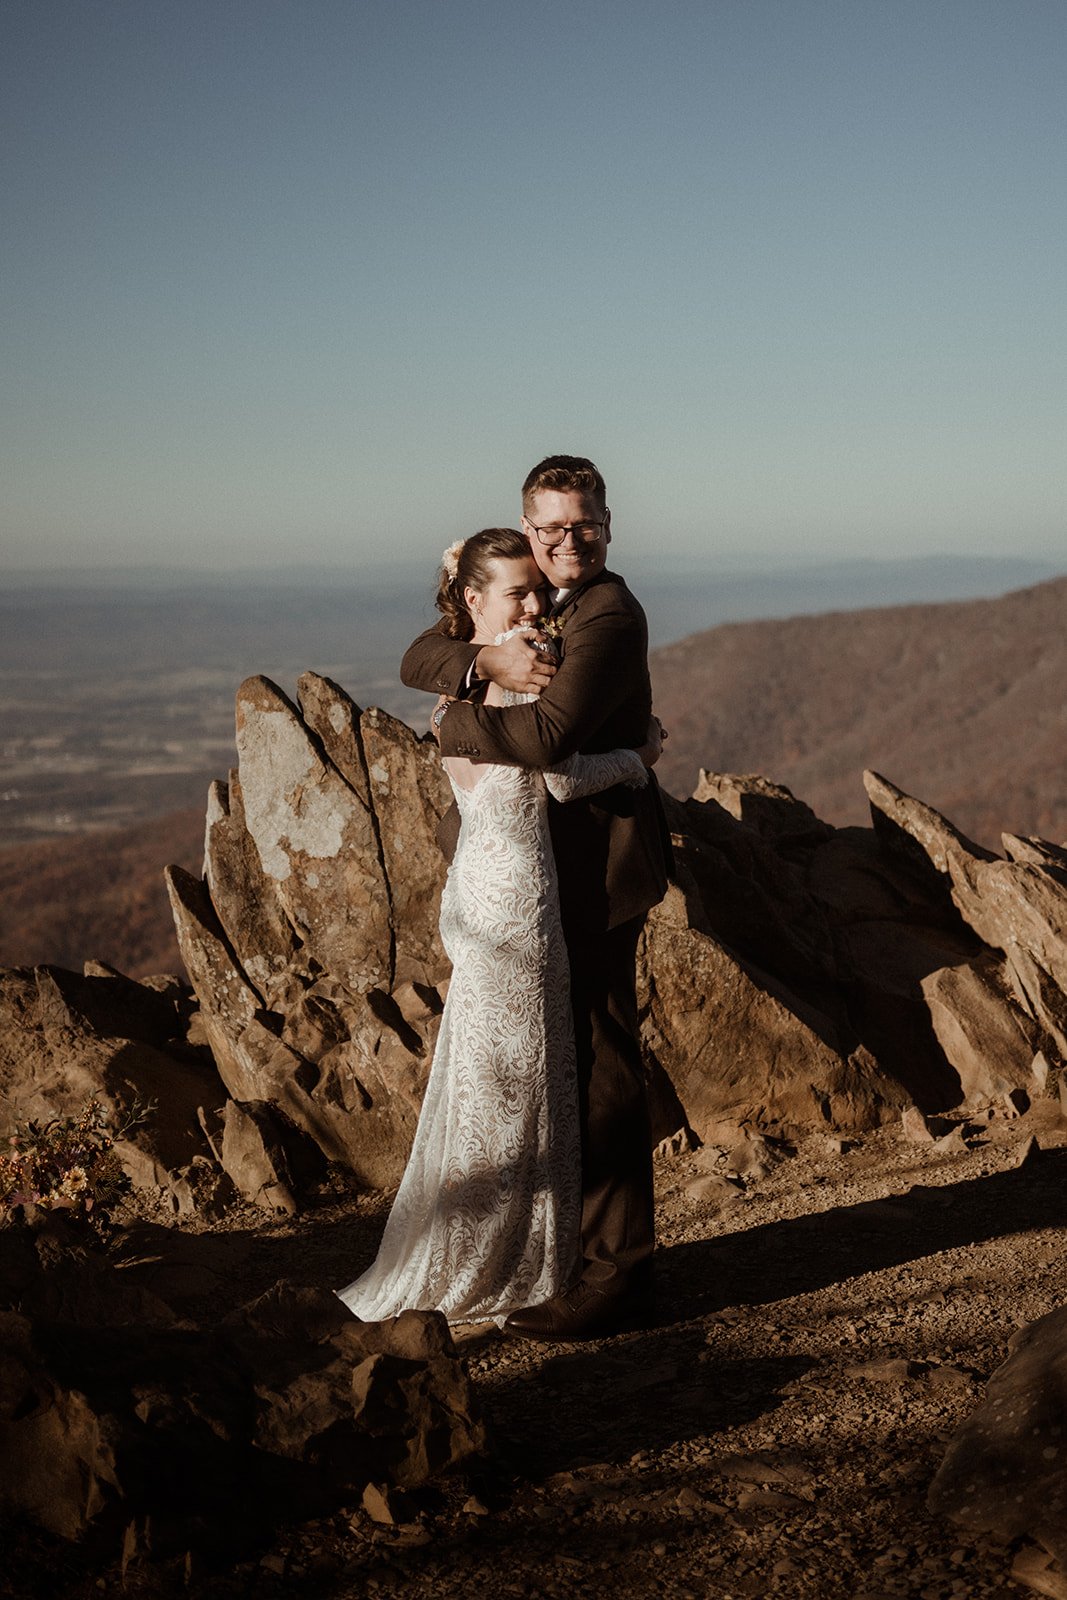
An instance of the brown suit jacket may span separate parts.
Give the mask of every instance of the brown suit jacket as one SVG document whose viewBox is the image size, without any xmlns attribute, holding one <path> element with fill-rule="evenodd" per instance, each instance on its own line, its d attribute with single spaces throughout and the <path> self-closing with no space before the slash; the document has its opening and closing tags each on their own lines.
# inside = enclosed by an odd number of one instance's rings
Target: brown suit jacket
<svg viewBox="0 0 1067 1600">
<path fill-rule="evenodd" d="M 620 577 L 606 570 L 570 593 L 553 614 L 562 627 L 560 669 L 537 701 L 519 707 L 497 708 L 462 700 L 450 707 L 441 728 L 441 754 L 542 769 L 551 767 L 576 751 L 593 754 L 620 747 L 639 748 L 646 740 L 651 710 L 651 692 L 647 661 L 647 626 L 643 610 Z M 569 938 L 593 937 L 643 913 L 659 901 L 666 890 L 670 845 L 657 785 L 653 777 L 641 791 L 619 786 L 593 797 L 560 805 L 550 799 L 550 822 L 559 878 L 564 928 Z M 405 653 L 401 678 L 408 687 L 453 695 L 461 694 L 478 647 L 450 639 L 441 624 L 421 635 Z"/>
</svg>

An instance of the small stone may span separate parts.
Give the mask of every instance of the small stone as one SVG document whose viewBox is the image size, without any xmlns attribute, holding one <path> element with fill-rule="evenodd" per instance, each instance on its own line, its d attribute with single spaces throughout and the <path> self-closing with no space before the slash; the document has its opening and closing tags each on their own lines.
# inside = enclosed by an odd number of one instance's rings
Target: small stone
<svg viewBox="0 0 1067 1600">
<path fill-rule="evenodd" d="M 1041 1050 L 1034 1054 L 1031 1066 L 1031 1081 L 1034 1092 L 1038 1096 L 1042 1096 L 1047 1093 L 1050 1075 L 1050 1065 L 1046 1056 Z"/>
<path fill-rule="evenodd" d="M 1036 1545 L 1028 1544 L 1021 1549 L 1016 1557 L 1011 1570 L 1012 1579 L 1049 1600 L 1067 1600 L 1067 1578 L 1055 1560 L 1048 1552 Z"/>
<path fill-rule="evenodd" d="M 272 1572 L 280 1576 L 285 1574 L 286 1563 L 284 1557 L 271 1553 L 263 1557 L 260 1561 L 259 1566 L 267 1571 Z"/>
<path fill-rule="evenodd" d="M 653 1155 L 655 1160 L 667 1160 L 696 1149 L 696 1140 L 688 1126 L 684 1126 L 668 1137 L 660 1141 L 654 1148 Z"/>
<path fill-rule="evenodd" d="M 703 1204 L 712 1204 L 720 1207 L 732 1204 L 742 1198 L 743 1190 L 738 1183 L 725 1177 L 710 1174 L 704 1177 L 698 1178 L 686 1186 L 685 1193 L 691 1199 Z"/>
<path fill-rule="evenodd" d="M 488 1515 L 488 1509 L 480 1499 L 475 1495 L 470 1495 L 461 1508 L 463 1514 L 479 1517 Z"/>
<path fill-rule="evenodd" d="M 396 1523 L 391 1494 L 387 1486 L 368 1483 L 362 1497 L 362 1505 L 368 1516 L 377 1523 L 392 1526 Z"/>
<path fill-rule="evenodd" d="M 901 1122 L 903 1135 L 908 1142 L 932 1144 L 935 1138 L 927 1118 L 916 1105 L 909 1105 L 902 1113 Z"/>
<path fill-rule="evenodd" d="M 878 1383 L 897 1383 L 926 1376 L 929 1370 L 927 1364 L 900 1358 L 883 1358 L 847 1367 L 845 1370 L 848 1377 Z M 893 1554 L 892 1550 L 886 1554 Z"/>
</svg>

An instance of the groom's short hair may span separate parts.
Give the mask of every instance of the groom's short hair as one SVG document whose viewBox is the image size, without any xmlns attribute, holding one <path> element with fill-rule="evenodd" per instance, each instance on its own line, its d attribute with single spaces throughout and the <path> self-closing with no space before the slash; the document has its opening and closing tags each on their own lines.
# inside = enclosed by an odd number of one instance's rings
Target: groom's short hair
<svg viewBox="0 0 1067 1600">
<path fill-rule="evenodd" d="M 595 495 L 602 512 L 606 506 L 606 491 L 603 477 L 592 461 L 585 458 L 566 455 L 554 455 L 545 458 L 531 470 L 523 484 L 522 497 L 524 515 L 528 512 L 534 495 L 543 490 L 576 491 Z"/>
</svg>

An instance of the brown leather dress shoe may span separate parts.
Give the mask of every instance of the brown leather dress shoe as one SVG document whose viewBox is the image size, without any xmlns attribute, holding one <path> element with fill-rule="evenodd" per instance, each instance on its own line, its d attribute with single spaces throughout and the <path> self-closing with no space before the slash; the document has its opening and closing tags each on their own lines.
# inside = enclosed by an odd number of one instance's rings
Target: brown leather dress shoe
<svg viewBox="0 0 1067 1600">
<path fill-rule="evenodd" d="M 504 1323 L 505 1332 L 522 1338 L 564 1341 L 607 1336 L 647 1325 L 653 1311 L 650 1293 L 619 1292 L 607 1293 L 581 1280 L 570 1289 L 539 1305 L 518 1310 L 509 1315 Z"/>
</svg>

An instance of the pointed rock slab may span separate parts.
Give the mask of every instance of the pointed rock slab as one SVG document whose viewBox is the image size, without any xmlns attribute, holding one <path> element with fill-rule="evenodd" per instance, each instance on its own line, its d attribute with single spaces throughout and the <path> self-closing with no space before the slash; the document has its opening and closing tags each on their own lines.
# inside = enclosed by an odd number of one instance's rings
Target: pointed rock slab
<svg viewBox="0 0 1067 1600">
<path fill-rule="evenodd" d="M 331 679 L 310 671 L 299 677 L 297 687 L 301 713 L 306 724 L 321 742 L 328 757 L 369 811 L 372 807 L 368 776 L 360 732 L 361 708 Z"/>
<path fill-rule="evenodd" d="M 862 775 L 870 805 L 874 829 L 880 840 L 892 848 L 897 848 L 912 862 L 925 856 L 938 873 L 947 874 L 950 860 L 959 857 L 991 862 L 998 857 L 965 836 L 935 809 L 911 797 L 874 771 L 868 770 Z"/>
<path fill-rule="evenodd" d="M 1067 995 L 1027 950 L 1016 945 L 1005 953 L 1005 967 L 1015 996 L 1022 1010 L 1035 1021 L 1051 1053 L 1067 1064 Z"/>
<path fill-rule="evenodd" d="M 1013 1003 L 1003 962 L 989 954 L 962 965 L 941 968 L 922 979 L 922 988 L 937 1039 L 949 1062 L 959 1076 L 962 1093 L 961 1105 L 973 1107 L 991 1103 L 1010 1090 L 1028 1085 L 1032 1079 L 1035 1044 L 1033 1023 Z"/>
<path fill-rule="evenodd" d="M 309 955 L 355 994 L 392 979 L 392 933 L 388 887 L 381 860 L 374 820 L 364 803 L 322 753 L 286 696 L 264 677 L 252 677 L 242 684 L 237 695 L 237 741 L 246 825 L 258 851 L 261 865 Z"/>
<path fill-rule="evenodd" d="M 1004 951 L 1016 946 L 1026 950 L 1067 994 L 1067 885 L 1045 867 L 998 860 L 990 862 L 952 861 L 953 897 L 965 920 L 986 943 Z"/>
<path fill-rule="evenodd" d="M 299 1128 L 310 1134 L 328 1159 L 345 1160 L 345 1145 L 334 1137 L 331 1118 L 324 1118 L 309 1092 L 320 1077 L 315 1067 L 282 1041 L 267 1023 L 281 1027 L 281 1019 L 261 1010 L 257 996 L 235 964 L 203 883 L 174 865 L 165 873 L 182 957 L 201 1003 L 200 1020 L 223 1083 L 232 1098 L 240 1102 L 275 1101 Z"/>
<path fill-rule="evenodd" d="M 201 1004 L 200 1018 L 223 1082 L 235 1098 L 253 1100 L 265 1097 L 257 1091 L 256 1062 L 247 1058 L 237 1043 L 243 1031 L 256 1020 L 261 1001 L 236 964 L 203 882 L 177 865 L 165 868 L 165 878 L 182 959 Z"/>
<path fill-rule="evenodd" d="M 231 771 L 229 785 L 213 783 L 209 796 L 205 841 L 205 875 L 214 909 L 242 971 L 264 1004 L 271 1005 L 271 988 L 298 952 L 298 939 L 279 902 L 275 882 L 264 873 L 259 854 L 246 826 L 239 774 Z"/>
<path fill-rule="evenodd" d="M 201 1020 L 223 1083 L 235 1102 L 269 1102 L 313 1141 L 326 1158 L 344 1164 L 370 1186 L 387 1186 L 400 1180 L 411 1144 L 430 1056 L 426 1044 L 381 990 L 353 996 L 337 979 L 323 979 L 302 994 L 285 1017 L 260 1009 L 256 995 L 236 968 L 202 882 L 173 866 L 166 871 L 181 952 L 201 1002 Z"/>
<path fill-rule="evenodd" d="M 1009 1340 L 1009 1357 L 991 1376 L 984 1400 L 956 1432 L 927 1496 L 930 1509 L 973 1533 L 986 1533 L 1007 1542 L 1026 1535 L 1037 1540 L 1062 1563 L 1067 1563 L 1067 1364 L 1067 1308 L 1058 1308 L 1020 1331 Z"/>
<path fill-rule="evenodd" d="M 878 1075 L 874 1060 L 860 1047 L 850 1052 L 834 1047 L 800 1013 L 806 1009 L 797 1001 L 795 1009 L 757 982 L 718 941 L 692 928 L 683 891 L 675 886 L 648 918 L 638 968 L 638 993 L 643 1015 L 642 1041 L 674 1085 L 691 1127 L 704 1141 L 724 1118 L 745 1123 L 764 1132 L 793 1136 L 818 1128 L 849 1132 L 868 1130 L 899 1114 L 905 1097 L 895 1084 Z"/>
<path fill-rule="evenodd" d="M 297 1208 L 293 1192 L 285 1149 L 277 1119 L 268 1104 L 252 1102 L 241 1105 L 229 1099 L 223 1109 L 220 1148 L 221 1164 L 242 1196 L 265 1209 L 293 1213 Z"/>
<path fill-rule="evenodd" d="M 396 934 L 396 983 L 409 980 L 435 985 L 451 971 L 440 940 L 438 925 L 440 898 L 446 868 L 436 836 L 437 825 L 452 803 L 451 790 L 432 739 L 421 740 L 402 723 L 375 707 L 363 712 L 360 729 L 381 843 L 381 850 L 390 889 Z"/>
</svg>

